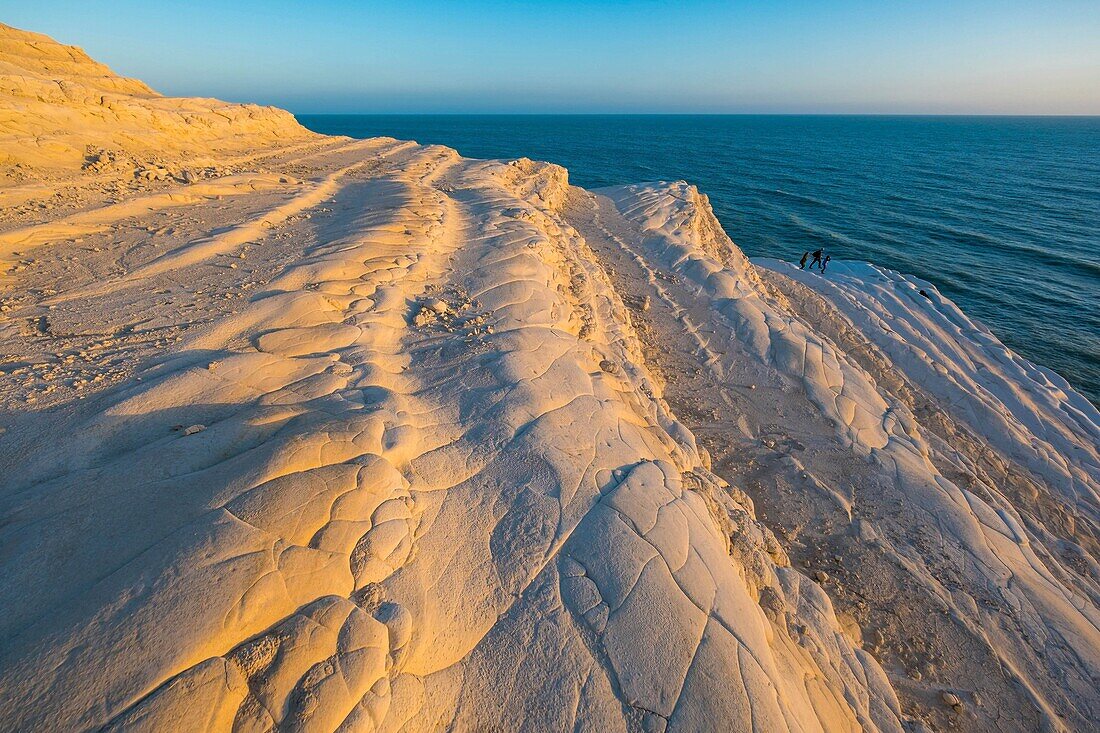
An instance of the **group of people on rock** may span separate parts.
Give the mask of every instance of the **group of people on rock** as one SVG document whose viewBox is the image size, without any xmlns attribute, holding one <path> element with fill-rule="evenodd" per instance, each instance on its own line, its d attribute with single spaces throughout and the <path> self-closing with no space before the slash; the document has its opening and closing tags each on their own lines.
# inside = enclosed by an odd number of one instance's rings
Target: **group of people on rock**
<svg viewBox="0 0 1100 733">
<path fill-rule="evenodd" d="M 811 270 L 815 264 L 818 265 L 821 272 L 825 271 L 827 266 L 831 259 L 831 255 L 825 255 L 822 260 L 823 249 L 819 249 L 812 252 L 805 252 L 801 258 L 799 264 L 801 269 L 806 269 L 807 259 L 812 256 L 812 260 L 809 265 Z"/>
</svg>

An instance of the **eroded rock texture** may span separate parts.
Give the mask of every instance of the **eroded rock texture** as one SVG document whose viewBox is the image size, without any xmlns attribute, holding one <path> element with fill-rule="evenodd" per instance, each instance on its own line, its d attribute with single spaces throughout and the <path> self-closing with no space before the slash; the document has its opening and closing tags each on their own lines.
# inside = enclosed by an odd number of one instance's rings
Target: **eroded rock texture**
<svg viewBox="0 0 1100 733">
<path fill-rule="evenodd" d="M 722 231 L 703 196 L 686 184 L 655 184 L 589 193 L 569 186 L 565 169 L 545 163 L 465 160 L 452 150 L 385 139 L 293 138 L 258 128 L 226 143 L 240 152 L 231 169 L 149 176 L 125 166 L 15 176 L 0 240 L 6 266 L 0 345 L 10 358 L 0 388 L 9 422 L 0 439 L 0 713 L 11 730 L 381 731 L 458 730 L 752 730 L 1087 729 L 1097 721 L 1096 410 L 1056 377 L 1019 359 L 940 296 L 915 301 L 909 279 L 864 266 L 841 265 L 828 284 L 774 262 L 752 265 Z M 73 51 L 52 51 L 34 73 L 75 78 L 138 99 L 160 99 Z M 47 42 L 7 29 L 0 50 L 9 67 Z M 34 104 L 59 126 L 77 100 L 41 97 Z M 105 141 L 110 160 L 141 160 L 144 144 Z M 10 110 L 24 95 L 21 87 L 3 97 Z"/>
</svg>

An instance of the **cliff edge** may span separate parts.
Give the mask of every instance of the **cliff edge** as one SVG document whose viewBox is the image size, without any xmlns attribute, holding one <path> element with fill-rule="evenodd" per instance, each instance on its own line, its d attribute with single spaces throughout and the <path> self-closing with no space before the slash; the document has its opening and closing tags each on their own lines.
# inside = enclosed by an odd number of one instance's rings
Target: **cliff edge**
<svg viewBox="0 0 1100 733">
<path fill-rule="evenodd" d="M 28 166 L 36 169 L 55 168 L 105 167 L 124 157 L 141 162 L 151 157 L 174 161 L 209 160 L 254 147 L 315 137 L 284 110 L 248 104 L 232 104 L 210 99 L 170 98 L 160 95 L 138 80 L 121 77 L 74 46 L 63 45 L 44 35 L 23 31 L 0 23 L 0 166 Z"/>
<path fill-rule="evenodd" d="M 356 140 L 307 134 L 287 112 L 207 100 L 165 98 L 42 36 L 0 28 L 0 151 L 7 155 L 0 222 L 3 294 L 0 298 L 0 714 L 10 730 L 417 730 L 766 731 L 1091 730 L 1100 722 L 1097 539 L 1100 414 L 1058 376 L 1020 359 L 928 285 L 863 263 L 840 263 L 825 277 L 746 257 L 720 227 L 704 194 L 682 181 L 587 191 L 570 185 L 565 169 L 545 162 L 467 160 L 451 149 L 383 138 Z"/>
</svg>

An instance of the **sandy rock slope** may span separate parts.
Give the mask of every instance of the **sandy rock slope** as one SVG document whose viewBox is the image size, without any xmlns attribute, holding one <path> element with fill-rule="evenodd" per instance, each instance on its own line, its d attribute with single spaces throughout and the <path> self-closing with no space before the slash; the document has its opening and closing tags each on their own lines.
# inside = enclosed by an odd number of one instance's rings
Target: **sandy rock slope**
<svg viewBox="0 0 1100 733">
<path fill-rule="evenodd" d="M 751 264 L 722 231 L 704 196 L 685 183 L 659 183 L 589 192 L 569 186 L 565 169 L 544 162 L 469 160 L 442 146 L 313 136 L 280 110 L 164 97 L 47 38 L 0 26 L 0 258 L 4 265 L 0 304 L 0 714 L 9 730 L 383 731 L 456 730 L 1090 730 L 1100 721 L 1097 541 L 1100 415 L 1056 375 L 1019 359 L 928 285 L 867 265 L 843 262 L 823 278 L 772 260 Z"/>
</svg>

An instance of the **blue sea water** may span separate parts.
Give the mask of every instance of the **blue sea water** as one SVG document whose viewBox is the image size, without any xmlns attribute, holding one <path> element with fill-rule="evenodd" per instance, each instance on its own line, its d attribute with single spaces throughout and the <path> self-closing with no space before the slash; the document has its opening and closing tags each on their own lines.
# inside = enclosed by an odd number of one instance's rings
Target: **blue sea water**
<svg viewBox="0 0 1100 733">
<path fill-rule="evenodd" d="M 363 137 L 383 135 L 451 146 L 470 158 L 532 157 L 565 165 L 574 184 L 591 187 L 659 180 L 687 179 L 708 194 L 723 228 L 748 255 L 797 259 L 804 251 L 824 247 L 837 259 L 867 260 L 929 280 L 1021 354 L 1060 373 L 1093 401 L 1100 404 L 1100 118 L 789 116 L 300 115 L 301 123 L 317 132 Z"/>
</svg>

